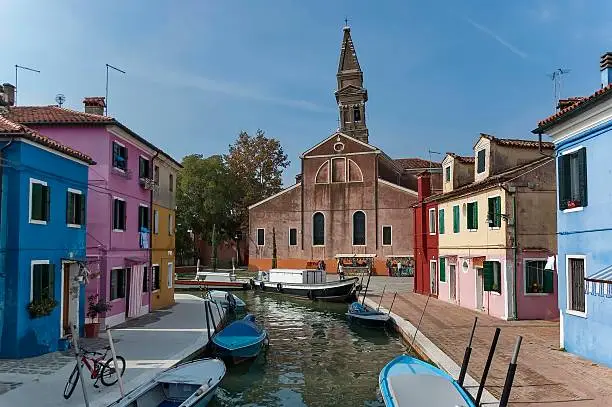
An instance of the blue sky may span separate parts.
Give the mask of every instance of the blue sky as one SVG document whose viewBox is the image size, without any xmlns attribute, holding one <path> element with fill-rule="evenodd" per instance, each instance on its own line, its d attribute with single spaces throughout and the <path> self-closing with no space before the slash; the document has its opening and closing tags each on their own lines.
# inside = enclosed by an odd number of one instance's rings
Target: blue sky
<svg viewBox="0 0 612 407">
<path fill-rule="evenodd" d="M 562 96 L 588 95 L 599 87 L 599 56 L 612 48 L 611 1 L 579 0 L 517 0 L 510 2 L 472 1 L 336 1 L 322 0 L 300 1 L 177 1 L 145 0 L 90 2 L 68 1 L 0 0 L 4 35 L 0 52 L 0 82 L 14 82 L 14 64 L 36 67 L 41 73 L 19 72 L 18 104 L 53 104 L 57 92 L 67 96 L 66 107 L 82 110 L 82 97 L 104 95 L 106 62 L 128 71 L 126 75 L 110 72 L 109 113 L 178 159 L 189 153 L 215 154 L 225 152 L 240 130 L 264 129 L 268 135 L 280 139 L 292 163 L 284 178 L 288 184 L 299 170 L 299 154 L 326 137 L 337 128 L 337 113 L 333 94 L 344 18 L 348 17 L 369 96 L 367 113 L 370 141 L 393 157 L 428 157 L 428 150 L 468 154 L 480 131 L 503 137 L 528 138 L 537 121 L 552 113 L 553 85 L 547 74 L 560 67 L 573 70 L 564 79 Z"/>
</svg>

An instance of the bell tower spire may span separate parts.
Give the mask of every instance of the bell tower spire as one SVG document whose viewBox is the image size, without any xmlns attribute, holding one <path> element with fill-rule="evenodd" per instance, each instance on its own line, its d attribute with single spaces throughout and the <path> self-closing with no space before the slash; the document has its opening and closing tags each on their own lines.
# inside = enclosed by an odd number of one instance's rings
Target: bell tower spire
<svg viewBox="0 0 612 407">
<path fill-rule="evenodd" d="M 339 110 L 340 126 L 340 131 L 363 142 L 368 143 L 368 130 L 366 124 L 366 108 L 365 104 L 368 99 L 367 91 L 363 86 L 363 75 L 357 57 L 347 20 L 345 20 L 346 24 L 343 30 L 343 38 L 340 52 L 340 56 L 337 77 L 337 88 L 335 95 Z"/>
</svg>

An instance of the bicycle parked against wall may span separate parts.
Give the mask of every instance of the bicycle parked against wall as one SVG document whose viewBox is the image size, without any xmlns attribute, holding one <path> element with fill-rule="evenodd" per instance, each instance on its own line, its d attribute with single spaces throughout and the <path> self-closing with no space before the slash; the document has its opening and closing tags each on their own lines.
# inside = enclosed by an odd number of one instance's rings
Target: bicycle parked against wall
<svg viewBox="0 0 612 407">
<path fill-rule="evenodd" d="M 98 388 L 98 380 L 105 386 L 110 386 L 114 384 L 118 381 L 119 377 L 116 373 L 119 369 L 121 377 L 124 374 L 126 365 L 125 359 L 122 356 L 116 355 L 117 365 L 117 369 L 111 355 L 109 359 L 110 346 L 106 346 L 104 353 L 93 351 L 89 351 L 82 348 L 79 353 L 82 370 L 84 372 L 83 366 L 87 368 L 91 374 L 91 379 L 95 380 L 94 387 Z M 66 384 L 64 392 L 64 398 L 69 400 L 79 380 L 79 372 L 78 367 L 76 364 Z"/>
</svg>

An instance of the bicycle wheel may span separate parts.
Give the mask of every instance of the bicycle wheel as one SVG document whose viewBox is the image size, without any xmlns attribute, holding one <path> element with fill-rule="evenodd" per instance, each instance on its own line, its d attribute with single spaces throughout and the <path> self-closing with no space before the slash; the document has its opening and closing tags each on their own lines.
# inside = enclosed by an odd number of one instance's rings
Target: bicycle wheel
<svg viewBox="0 0 612 407">
<path fill-rule="evenodd" d="M 124 375 L 126 364 L 125 359 L 121 356 L 116 356 L 117 361 L 117 365 L 115 368 L 114 361 L 112 358 L 106 361 L 101 371 L 100 375 L 100 379 L 103 385 L 107 386 L 111 386 L 117 382 L 119 377 L 116 373 L 117 370 L 120 370 L 120 376 Z"/>
<path fill-rule="evenodd" d="M 65 399 L 69 399 L 71 396 L 76 386 L 79 379 L 78 368 L 76 364 L 66 384 L 63 396 L 64 396 Z"/>
</svg>

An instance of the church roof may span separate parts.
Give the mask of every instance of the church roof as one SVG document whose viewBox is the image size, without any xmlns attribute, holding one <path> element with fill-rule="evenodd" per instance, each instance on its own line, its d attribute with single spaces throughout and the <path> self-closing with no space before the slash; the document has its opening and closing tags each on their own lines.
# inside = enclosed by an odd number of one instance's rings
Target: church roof
<svg viewBox="0 0 612 407">
<path fill-rule="evenodd" d="M 441 163 L 427 160 L 419 158 L 402 158 L 392 160 L 404 169 L 404 170 L 409 169 L 441 168 Z"/>
<path fill-rule="evenodd" d="M 349 26 L 343 28 L 344 33 L 343 38 L 341 49 L 338 71 L 338 73 L 349 71 L 357 71 L 361 72 L 360 66 L 357 57 L 356 53 L 351 36 Z"/>
</svg>

